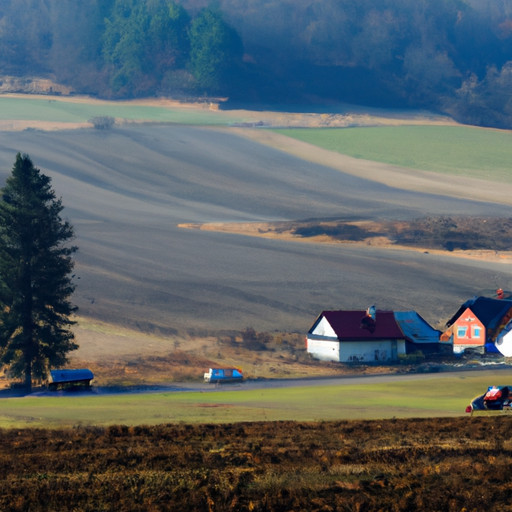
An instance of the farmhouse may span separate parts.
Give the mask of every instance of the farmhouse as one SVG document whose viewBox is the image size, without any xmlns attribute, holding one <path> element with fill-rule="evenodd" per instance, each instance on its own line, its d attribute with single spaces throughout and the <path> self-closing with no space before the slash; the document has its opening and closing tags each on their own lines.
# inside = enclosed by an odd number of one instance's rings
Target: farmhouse
<svg viewBox="0 0 512 512">
<path fill-rule="evenodd" d="M 326 361 L 349 362 L 386 362 L 398 360 L 398 354 L 406 354 L 406 339 L 397 322 L 393 312 L 377 310 L 373 307 L 365 311 L 323 311 L 317 319 L 308 333 L 306 343 L 308 352 L 318 359 Z"/>
<path fill-rule="evenodd" d="M 495 343 L 497 339 L 512 318 L 512 300 L 483 297 L 474 297 L 463 304 L 447 323 L 447 328 L 441 336 L 441 341 L 452 343 L 454 354 L 460 354 L 469 349 L 475 349 L 482 352 L 486 351 L 493 352 L 497 351 Z"/>
</svg>

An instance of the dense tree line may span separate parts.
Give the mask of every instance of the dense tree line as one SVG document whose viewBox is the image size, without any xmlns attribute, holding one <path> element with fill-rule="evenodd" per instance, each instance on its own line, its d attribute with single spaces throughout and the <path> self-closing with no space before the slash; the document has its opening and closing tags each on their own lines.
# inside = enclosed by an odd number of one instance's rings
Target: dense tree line
<svg viewBox="0 0 512 512">
<path fill-rule="evenodd" d="M 60 82 L 70 85 L 78 92 L 95 94 L 105 97 L 129 97 L 147 95 L 182 95 L 223 94 L 235 101 L 256 102 L 320 103 L 330 100 L 382 106 L 421 107 L 448 112 L 464 122 L 512 128 L 512 104 L 509 99 L 512 82 L 512 0 L 273 0 L 218 0 L 212 8 L 207 0 L 83 0 L 78 3 L 67 0 L 3 0 L 0 4 L 0 74 L 24 76 L 38 74 L 52 74 Z"/>
</svg>

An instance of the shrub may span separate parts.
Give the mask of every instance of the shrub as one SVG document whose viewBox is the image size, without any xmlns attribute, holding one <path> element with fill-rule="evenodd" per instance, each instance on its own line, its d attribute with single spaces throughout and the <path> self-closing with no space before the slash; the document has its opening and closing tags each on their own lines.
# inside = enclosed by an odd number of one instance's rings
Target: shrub
<svg viewBox="0 0 512 512">
<path fill-rule="evenodd" d="M 256 332 L 252 327 L 248 327 L 241 333 L 242 337 L 242 343 L 244 347 L 250 350 L 268 350 L 268 345 L 271 340 L 271 336 L 267 333 L 259 332 L 261 333 Z"/>
<path fill-rule="evenodd" d="M 108 116 L 96 116 L 89 120 L 90 123 L 92 123 L 95 129 L 99 129 L 103 130 L 110 129 L 114 126 L 115 122 L 115 118 Z"/>
<path fill-rule="evenodd" d="M 416 352 L 409 354 L 398 354 L 399 362 L 402 364 L 418 364 L 424 362 L 425 358 L 425 355 L 420 351 L 416 351 Z"/>
</svg>

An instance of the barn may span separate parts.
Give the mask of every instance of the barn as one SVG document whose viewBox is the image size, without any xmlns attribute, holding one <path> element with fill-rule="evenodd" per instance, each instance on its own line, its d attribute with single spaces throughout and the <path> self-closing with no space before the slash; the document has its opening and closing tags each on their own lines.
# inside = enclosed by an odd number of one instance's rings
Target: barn
<svg viewBox="0 0 512 512">
<path fill-rule="evenodd" d="M 51 370 L 48 382 L 48 386 L 50 390 L 69 389 L 89 388 L 94 377 L 93 372 L 88 369 L 59 369 L 57 370 Z"/>
<path fill-rule="evenodd" d="M 316 320 L 306 336 L 307 352 L 317 359 L 326 361 L 367 363 L 388 362 L 397 361 L 399 354 L 406 354 L 406 339 L 399 326 L 392 311 L 384 311 L 370 308 L 366 311 L 362 310 L 353 310 L 323 311 Z"/>
</svg>

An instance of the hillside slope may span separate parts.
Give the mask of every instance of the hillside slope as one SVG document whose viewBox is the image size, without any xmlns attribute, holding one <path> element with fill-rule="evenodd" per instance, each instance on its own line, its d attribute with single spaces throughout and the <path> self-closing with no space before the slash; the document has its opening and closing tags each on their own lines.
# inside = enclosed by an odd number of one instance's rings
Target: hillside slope
<svg viewBox="0 0 512 512">
<path fill-rule="evenodd" d="M 457 182 L 426 173 L 419 182 L 406 179 L 403 170 L 385 184 L 385 172 L 371 177 L 375 164 L 368 162 L 365 178 L 350 173 L 351 161 L 333 153 L 320 164 L 315 161 L 315 149 L 310 146 L 308 160 L 294 156 L 293 145 L 277 148 L 261 140 L 251 140 L 242 129 L 219 129 L 172 125 L 136 125 L 116 128 L 107 132 L 90 129 L 50 132 L 31 130 L 3 133 L 0 143 L 0 172 L 6 177 L 18 150 L 29 154 L 36 165 L 49 174 L 66 208 L 65 213 L 76 229 L 78 287 L 74 297 L 82 317 L 162 335 L 168 339 L 183 334 L 198 336 L 219 334 L 252 326 L 259 330 L 305 332 L 323 309 L 363 309 L 374 302 L 380 309 L 414 309 L 435 325 L 444 322 L 462 302 L 479 291 L 509 286 L 511 269 L 499 261 L 458 259 L 449 254 L 429 254 L 378 247 L 307 244 L 233 234 L 180 229 L 180 223 L 231 222 L 262 222 L 319 218 L 410 219 L 426 215 L 509 215 L 510 191 L 500 186 L 504 204 L 492 203 L 494 186 L 486 188 L 477 182 L 468 182 L 457 198 L 441 194 Z"/>
</svg>

